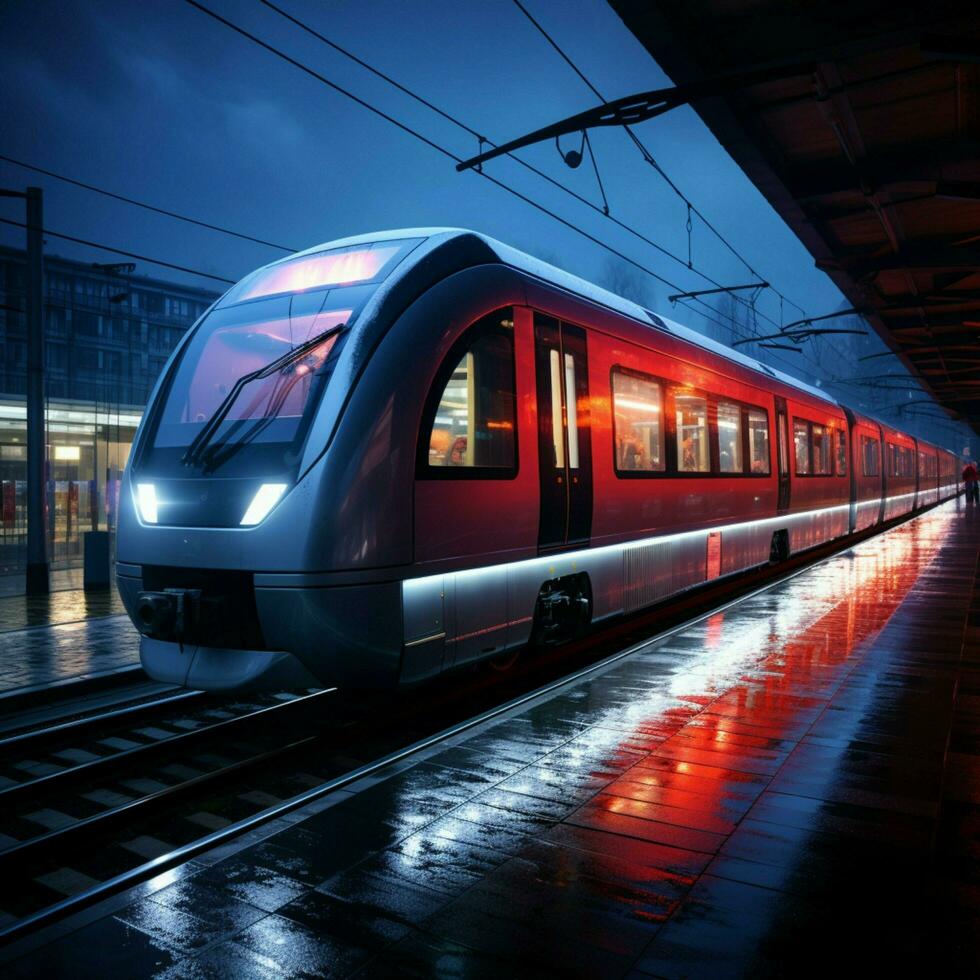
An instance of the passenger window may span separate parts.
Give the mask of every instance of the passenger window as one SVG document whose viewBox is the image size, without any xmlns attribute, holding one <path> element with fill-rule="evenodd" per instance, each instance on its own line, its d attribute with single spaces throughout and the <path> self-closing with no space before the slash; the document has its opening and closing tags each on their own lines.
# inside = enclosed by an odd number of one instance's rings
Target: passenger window
<svg viewBox="0 0 980 980">
<path fill-rule="evenodd" d="M 796 475 L 809 475 L 811 471 L 810 466 L 808 422 L 794 419 L 793 427 Z"/>
<path fill-rule="evenodd" d="M 679 472 L 710 472 L 708 433 L 707 403 L 705 398 L 699 396 L 677 393 L 675 399 L 678 466 Z"/>
<path fill-rule="evenodd" d="M 847 436 L 845 430 L 837 430 L 836 436 L 837 440 L 837 475 L 842 476 L 847 475 Z"/>
<path fill-rule="evenodd" d="M 828 427 L 813 423 L 811 427 L 813 475 L 832 475 L 831 437 L 831 431 Z"/>
<path fill-rule="evenodd" d="M 879 476 L 879 445 L 877 439 L 865 436 L 861 436 L 862 452 L 863 475 L 867 477 Z"/>
<path fill-rule="evenodd" d="M 770 474 L 770 461 L 768 417 L 764 411 L 749 409 L 747 414 L 749 443 L 750 469 L 753 474 Z"/>
<path fill-rule="evenodd" d="M 659 383 L 614 369 L 612 381 L 616 471 L 621 472 L 645 471 L 650 472 L 664 471 L 665 465 L 662 390 Z"/>
<path fill-rule="evenodd" d="M 739 473 L 743 472 L 742 459 L 742 424 L 741 407 L 735 403 L 718 402 L 717 416 L 719 447 L 719 468 L 722 473 Z"/>
<path fill-rule="evenodd" d="M 507 331 L 512 322 L 499 312 L 484 319 L 499 325 L 495 331 L 485 332 L 474 341 L 454 366 L 438 402 L 428 440 L 428 467 L 505 471 L 516 468 L 514 362 L 512 335 Z"/>
</svg>

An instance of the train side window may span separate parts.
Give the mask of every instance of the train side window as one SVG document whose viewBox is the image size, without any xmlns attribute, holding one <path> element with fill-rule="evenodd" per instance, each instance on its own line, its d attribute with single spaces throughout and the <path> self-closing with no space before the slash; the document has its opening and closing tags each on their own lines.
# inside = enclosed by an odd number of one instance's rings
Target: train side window
<svg viewBox="0 0 980 980">
<path fill-rule="evenodd" d="M 812 454 L 812 473 L 816 476 L 832 475 L 831 431 L 827 426 L 811 423 Z"/>
<path fill-rule="evenodd" d="M 871 437 L 861 436 L 862 462 L 862 472 L 865 477 L 875 477 L 879 475 L 879 441 Z"/>
<path fill-rule="evenodd" d="M 836 433 L 837 461 L 837 476 L 847 476 L 847 435 L 844 429 L 838 429 Z"/>
<path fill-rule="evenodd" d="M 793 430 L 795 457 L 795 471 L 797 475 L 810 475 L 811 471 L 809 447 L 809 423 L 804 420 L 793 419 Z"/>
<path fill-rule="evenodd" d="M 742 414 L 740 405 L 727 402 L 718 402 L 717 409 L 717 417 L 719 448 L 719 467 L 721 473 L 742 473 L 743 469 L 742 458 Z"/>
<path fill-rule="evenodd" d="M 665 467 L 662 385 L 649 379 L 614 369 L 612 375 L 613 413 L 614 418 L 615 462 L 617 472 L 663 472 Z"/>
<path fill-rule="evenodd" d="M 710 472 L 709 439 L 707 401 L 704 397 L 675 392 L 675 399 L 678 467 L 679 472 Z"/>
<path fill-rule="evenodd" d="M 436 385 L 442 384 L 441 395 L 436 405 L 428 437 L 427 465 L 432 471 L 451 472 L 476 476 L 485 470 L 488 476 L 512 475 L 516 468 L 516 410 L 513 338 L 508 328 L 513 321 L 501 318 L 502 310 L 482 320 L 475 337 L 461 355 L 456 353 L 440 373 Z"/>
<path fill-rule="evenodd" d="M 751 473 L 768 475 L 770 471 L 770 458 L 768 416 L 766 412 L 750 408 L 747 412 L 747 419 L 750 469 Z"/>
</svg>

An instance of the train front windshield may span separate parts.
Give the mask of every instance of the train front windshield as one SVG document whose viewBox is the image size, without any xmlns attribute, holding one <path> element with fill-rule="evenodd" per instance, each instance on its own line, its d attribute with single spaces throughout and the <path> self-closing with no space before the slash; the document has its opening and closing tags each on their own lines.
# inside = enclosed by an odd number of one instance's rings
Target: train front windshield
<svg viewBox="0 0 980 980">
<path fill-rule="evenodd" d="M 342 339 L 364 291 L 360 289 L 338 289 L 326 293 L 283 296 L 215 309 L 198 327 L 170 377 L 139 464 L 160 475 L 285 476 L 295 470 L 314 413 L 329 379 Z"/>
<path fill-rule="evenodd" d="M 150 474 L 168 477 L 215 476 L 221 478 L 254 476 L 290 478 L 295 475 L 310 427 L 353 318 L 370 295 L 421 239 L 384 241 L 307 253 L 256 271 L 233 287 L 199 325 L 169 374 L 134 465 Z"/>
</svg>

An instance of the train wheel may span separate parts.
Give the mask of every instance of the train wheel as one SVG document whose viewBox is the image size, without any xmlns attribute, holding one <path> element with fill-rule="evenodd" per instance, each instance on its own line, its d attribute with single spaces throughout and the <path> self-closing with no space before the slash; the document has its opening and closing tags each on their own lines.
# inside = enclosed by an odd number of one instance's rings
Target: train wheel
<svg viewBox="0 0 980 980">
<path fill-rule="evenodd" d="M 586 574 L 581 573 L 562 577 L 542 584 L 536 605 L 531 636 L 531 646 L 553 646 L 569 641 L 584 632 L 591 624 L 593 600 L 590 580 Z"/>
</svg>

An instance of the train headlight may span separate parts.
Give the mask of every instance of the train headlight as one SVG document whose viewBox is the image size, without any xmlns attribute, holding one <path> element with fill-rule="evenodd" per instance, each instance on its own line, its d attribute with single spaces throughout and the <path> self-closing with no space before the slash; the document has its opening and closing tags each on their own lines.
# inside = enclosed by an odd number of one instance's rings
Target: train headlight
<svg viewBox="0 0 980 980">
<path fill-rule="evenodd" d="M 144 523 L 152 524 L 156 524 L 158 520 L 158 507 L 156 493 L 154 484 L 146 483 L 139 483 L 137 486 L 137 501 L 140 515 Z"/>
<path fill-rule="evenodd" d="M 262 522 L 281 497 L 287 488 L 287 484 L 278 483 L 274 484 L 263 484 L 256 493 L 240 522 L 241 526 L 253 526 Z"/>
</svg>

